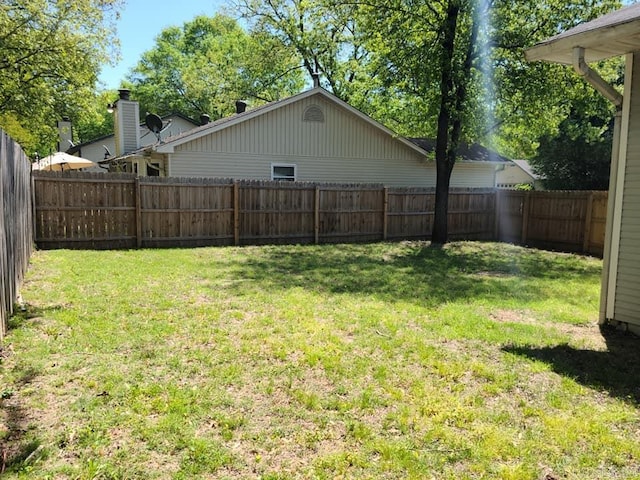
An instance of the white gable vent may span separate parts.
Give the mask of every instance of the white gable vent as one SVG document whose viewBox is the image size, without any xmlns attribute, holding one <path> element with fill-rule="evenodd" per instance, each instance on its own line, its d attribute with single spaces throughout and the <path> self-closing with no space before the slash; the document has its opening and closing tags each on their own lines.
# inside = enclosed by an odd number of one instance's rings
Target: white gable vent
<svg viewBox="0 0 640 480">
<path fill-rule="evenodd" d="M 310 105 L 305 109 L 303 117 L 303 121 L 314 122 L 324 122 L 324 114 L 320 107 L 316 105 Z"/>
</svg>

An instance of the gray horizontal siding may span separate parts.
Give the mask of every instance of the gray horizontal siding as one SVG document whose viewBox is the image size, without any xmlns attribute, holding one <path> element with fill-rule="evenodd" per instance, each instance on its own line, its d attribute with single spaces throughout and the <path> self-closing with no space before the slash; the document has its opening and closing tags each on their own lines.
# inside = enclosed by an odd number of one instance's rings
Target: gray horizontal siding
<svg viewBox="0 0 640 480">
<path fill-rule="evenodd" d="M 633 67 L 633 84 L 630 101 L 630 113 L 624 185 L 618 262 L 617 269 L 614 315 L 615 320 L 623 321 L 636 325 L 640 325 L 640 179 L 640 56 L 635 53 Z"/>
<path fill-rule="evenodd" d="M 376 158 L 345 158 L 329 157 L 319 158 L 308 156 L 293 157 L 281 155 L 215 154 L 177 152 L 170 156 L 170 175 L 189 177 L 199 176 L 261 180 L 270 179 L 272 163 L 296 164 L 297 168 L 297 181 L 304 181 L 339 183 L 380 183 L 390 186 L 435 186 L 436 172 L 434 163 L 418 162 L 408 159 L 392 160 Z M 460 163 L 455 166 L 451 181 L 451 187 L 493 187 L 494 170 L 491 164 L 480 164 Z"/>
</svg>

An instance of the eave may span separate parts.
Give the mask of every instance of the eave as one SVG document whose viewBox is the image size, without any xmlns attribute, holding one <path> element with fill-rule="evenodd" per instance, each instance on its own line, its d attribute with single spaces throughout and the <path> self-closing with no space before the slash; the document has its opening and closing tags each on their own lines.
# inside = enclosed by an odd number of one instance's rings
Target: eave
<svg viewBox="0 0 640 480">
<path fill-rule="evenodd" d="M 573 61 L 573 52 L 575 47 L 582 47 L 584 50 L 586 63 L 592 63 L 640 50 L 640 4 L 634 4 L 577 26 L 537 44 L 525 51 L 527 61 L 544 61 L 571 65 Z"/>
</svg>

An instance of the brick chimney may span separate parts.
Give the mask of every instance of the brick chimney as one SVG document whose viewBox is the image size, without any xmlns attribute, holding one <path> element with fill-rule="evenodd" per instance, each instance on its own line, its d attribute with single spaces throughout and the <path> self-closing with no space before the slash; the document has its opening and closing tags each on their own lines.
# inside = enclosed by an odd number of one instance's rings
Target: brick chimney
<svg viewBox="0 0 640 480">
<path fill-rule="evenodd" d="M 118 156 L 134 151 L 140 148 L 139 103 L 135 101 L 130 100 L 130 91 L 127 89 L 119 89 L 119 98 L 113 105 L 115 133 L 115 154 Z"/>
<path fill-rule="evenodd" d="M 65 152 L 73 146 L 72 139 L 72 123 L 69 118 L 65 116 L 61 120 L 57 121 L 57 126 L 59 134 L 58 151 Z"/>
</svg>

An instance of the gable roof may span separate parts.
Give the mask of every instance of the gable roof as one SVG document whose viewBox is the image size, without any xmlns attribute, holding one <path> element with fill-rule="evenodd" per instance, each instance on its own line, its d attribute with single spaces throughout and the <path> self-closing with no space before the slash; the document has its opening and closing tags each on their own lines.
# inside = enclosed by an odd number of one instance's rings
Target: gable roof
<svg viewBox="0 0 640 480">
<path fill-rule="evenodd" d="M 585 49 L 585 61 L 588 63 L 600 61 L 611 57 L 623 55 L 640 49 L 640 3 L 636 3 L 577 26 L 537 44 L 525 51 L 525 55 L 528 61 L 542 60 L 559 63 L 572 64 L 573 51 L 574 47 L 581 47 Z"/>
<path fill-rule="evenodd" d="M 263 115 L 275 110 L 312 96 L 318 95 L 344 109 L 377 129 L 394 138 L 409 148 L 424 156 L 426 152 L 414 143 L 399 135 L 352 106 L 320 87 L 315 87 L 299 94 L 276 101 L 227 117 L 223 118 L 175 136 L 166 139 L 158 144 L 148 147 L 160 153 L 173 153 L 175 147 L 218 131 Z"/>
<path fill-rule="evenodd" d="M 457 152 L 457 156 L 460 161 L 467 162 L 497 163 L 500 164 L 510 162 L 511 160 L 503 156 L 476 143 L 470 145 L 464 142 L 460 142 Z M 422 148 L 426 152 L 431 153 L 435 151 L 436 140 L 428 138 L 410 138 L 409 140 Z"/>
<path fill-rule="evenodd" d="M 534 172 L 533 168 L 527 160 L 523 160 L 521 159 L 519 160 L 512 160 L 513 163 L 522 170 L 534 179 L 534 180 L 538 180 L 542 179 L 542 176 Z"/>
</svg>

